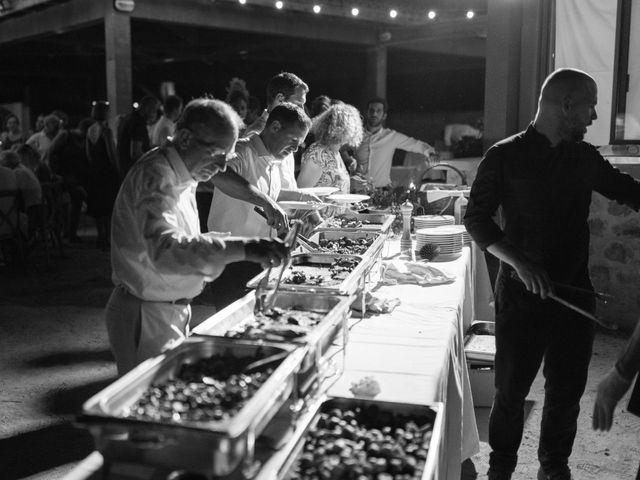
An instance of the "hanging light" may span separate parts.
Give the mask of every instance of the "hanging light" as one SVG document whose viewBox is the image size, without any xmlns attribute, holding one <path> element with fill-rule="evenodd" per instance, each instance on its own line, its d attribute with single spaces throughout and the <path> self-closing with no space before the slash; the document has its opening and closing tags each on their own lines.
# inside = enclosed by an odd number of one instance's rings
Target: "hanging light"
<svg viewBox="0 0 640 480">
<path fill-rule="evenodd" d="M 321 6 L 317 4 L 313 6 L 313 12 L 317 14 L 319 14 L 321 10 Z"/>
<path fill-rule="evenodd" d="M 246 4 L 246 0 L 238 0 L 238 1 L 241 5 L 245 5 Z"/>
<path fill-rule="evenodd" d="M 432 20 L 436 18 L 437 14 L 434 10 L 430 10 L 429 12 L 428 10 L 427 17 L 431 20 Z"/>
<path fill-rule="evenodd" d="M 470 19 L 474 18 L 475 14 L 473 10 L 468 10 L 466 14 L 466 18 L 469 19 Z"/>
<path fill-rule="evenodd" d="M 398 14 L 397 10 L 393 9 L 392 8 L 389 12 L 389 16 L 392 18 L 396 18 Z"/>
<path fill-rule="evenodd" d="M 275 2 L 275 7 L 278 9 L 282 9 L 284 5 L 285 4 L 281 1 L 279 0 Z"/>
<path fill-rule="evenodd" d="M 353 7 L 351 10 L 352 17 L 353 16 L 358 16 L 360 12 L 358 8 L 357 7 Z"/>
</svg>

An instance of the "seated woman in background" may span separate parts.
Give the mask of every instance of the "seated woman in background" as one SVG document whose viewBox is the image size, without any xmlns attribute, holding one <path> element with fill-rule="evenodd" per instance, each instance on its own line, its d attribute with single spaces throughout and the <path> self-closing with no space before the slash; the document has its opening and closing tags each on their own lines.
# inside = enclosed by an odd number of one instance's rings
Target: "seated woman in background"
<svg viewBox="0 0 640 480">
<path fill-rule="evenodd" d="M 22 164 L 33 172 L 40 183 L 51 182 L 55 180 L 54 176 L 49 167 L 41 158 L 37 150 L 28 145 L 24 144 L 21 145 L 15 150 L 19 157 Z"/>
<path fill-rule="evenodd" d="M 21 128 L 19 118 L 15 115 L 9 115 L 5 121 L 4 130 L 0 135 L 0 143 L 1 141 L 0 149 L 5 150 L 14 150 L 26 142 L 27 135 Z"/>
<path fill-rule="evenodd" d="M 329 109 L 314 118 L 312 129 L 316 140 L 303 154 L 300 173 L 297 179 L 298 188 L 313 187 L 337 187 L 341 193 L 350 193 L 350 176 L 340 154 L 340 149 L 345 145 L 357 147 L 363 139 L 363 127 L 359 111 L 353 106 L 341 103 L 332 105 Z"/>
</svg>

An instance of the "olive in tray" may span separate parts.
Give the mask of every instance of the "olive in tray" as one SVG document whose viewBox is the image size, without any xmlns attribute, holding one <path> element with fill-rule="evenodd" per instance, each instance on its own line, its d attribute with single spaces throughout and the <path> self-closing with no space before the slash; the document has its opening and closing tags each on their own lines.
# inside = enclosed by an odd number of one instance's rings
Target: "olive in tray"
<svg viewBox="0 0 640 480">
<path fill-rule="evenodd" d="M 235 338 L 240 338 L 259 339 L 269 337 L 280 337 L 276 339 L 294 339 L 306 336 L 312 328 L 319 324 L 325 317 L 327 313 L 320 313 L 304 310 L 301 308 L 288 308 L 274 307 L 267 311 L 256 313 L 252 319 L 230 329 L 224 336 Z"/>
<path fill-rule="evenodd" d="M 429 447 L 433 431 L 433 419 L 387 409 L 374 404 L 359 406 L 332 406 L 330 401 L 323 406 L 304 438 L 304 446 L 284 478 L 300 480 L 322 479 L 331 480 L 366 479 L 385 480 L 417 480 L 422 478 L 429 451 Z"/>
<path fill-rule="evenodd" d="M 296 263 L 291 270 L 283 280 L 285 284 L 326 285 L 334 285 L 339 283 L 347 277 L 357 266 L 361 260 L 360 258 L 337 258 L 330 263 L 332 264 L 308 262 L 301 260 Z"/>
<path fill-rule="evenodd" d="M 191 363 L 182 364 L 175 377 L 151 384 L 128 410 L 125 416 L 145 420 L 170 422 L 197 421 L 223 421 L 235 416 L 238 412 L 271 375 L 277 365 L 271 364 L 261 371 L 244 373 L 245 368 L 253 361 L 260 360 L 263 356 L 236 357 L 232 355 L 215 354 Z"/>
</svg>

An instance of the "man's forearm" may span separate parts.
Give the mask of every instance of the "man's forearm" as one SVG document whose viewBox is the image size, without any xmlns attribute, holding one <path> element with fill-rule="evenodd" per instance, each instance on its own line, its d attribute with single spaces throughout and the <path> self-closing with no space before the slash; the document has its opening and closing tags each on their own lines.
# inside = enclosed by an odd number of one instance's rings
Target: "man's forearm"
<svg viewBox="0 0 640 480">
<path fill-rule="evenodd" d="M 640 369 L 640 320 L 636 325 L 635 329 L 631 337 L 626 344 L 622 354 L 621 354 L 616 363 L 616 367 L 621 376 L 630 381 Z"/>
<path fill-rule="evenodd" d="M 211 182 L 224 193 L 233 198 L 263 207 L 267 203 L 271 203 L 273 200 L 234 171 L 229 169 L 224 172 L 219 173 L 212 177 Z"/>
<path fill-rule="evenodd" d="M 520 252 L 515 249 L 505 238 L 501 239 L 488 246 L 486 250 L 500 260 L 510 265 L 515 269 L 517 265 L 523 261 L 524 259 Z"/>
</svg>

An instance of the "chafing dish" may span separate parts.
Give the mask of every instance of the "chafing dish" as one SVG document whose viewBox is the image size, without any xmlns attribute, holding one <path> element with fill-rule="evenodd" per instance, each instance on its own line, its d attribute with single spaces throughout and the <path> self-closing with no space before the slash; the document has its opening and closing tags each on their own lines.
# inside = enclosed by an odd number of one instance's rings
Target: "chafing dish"
<svg viewBox="0 0 640 480">
<path fill-rule="evenodd" d="M 78 421 L 89 429 L 94 437 L 97 448 L 107 460 L 127 461 L 218 476 L 230 474 L 244 460 L 247 467 L 253 464 L 255 439 L 295 391 L 296 374 L 307 349 L 281 344 L 226 339 L 217 337 L 192 336 L 173 349 L 144 362 L 87 401 L 84 405 Z M 264 357 L 284 352 L 289 352 L 265 382 L 233 417 L 217 421 L 158 421 L 144 420 L 128 415 L 128 411 L 151 386 L 175 378 L 184 364 L 192 364 L 216 354 L 232 355 L 237 358 L 254 357 L 260 352 Z"/>
<path fill-rule="evenodd" d="M 351 211 L 347 211 L 346 213 L 332 217 L 326 219 L 315 228 L 315 231 L 337 230 L 343 232 L 374 231 L 385 233 L 389 233 L 391 226 L 396 218 L 394 214 L 370 213 L 359 213 Z M 350 222 L 343 222 L 337 223 L 343 219 Z"/>
<path fill-rule="evenodd" d="M 346 230 L 324 230 L 320 231 L 316 231 L 309 239 L 323 246 L 326 241 L 338 241 L 344 238 L 354 240 L 366 239 L 372 242 L 362 255 L 366 256 L 379 257 L 387 237 L 388 236 L 379 231 L 363 230 L 354 231 Z M 338 252 L 336 253 L 347 254 L 360 254 L 353 252 Z"/>
<path fill-rule="evenodd" d="M 371 256 L 345 255 L 317 252 L 295 253 L 291 256 L 291 260 L 283 275 L 278 291 L 292 291 L 312 293 L 327 293 L 337 295 L 350 295 L 364 286 L 365 277 L 377 260 Z M 329 270 L 334 261 L 352 261 L 357 262 L 353 270 L 340 279 L 331 279 Z M 318 274 L 326 280 L 319 284 L 289 283 L 294 271 L 300 271 L 307 270 L 309 274 Z M 248 288 L 257 288 L 261 280 L 267 275 L 267 271 L 263 271 L 247 283 Z M 267 285 L 267 289 L 272 289 L 276 282 L 280 269 L 274 269 Z"/>
<path fill-rule="evenodd" d="M 303 479 L 308 477 L 301 475 L 301 461 L 309 463 L 310 457 L 315 459 L 322 458 L 329 464 L 343 471 L 347 469 L 358 469 L 361 462 L 374 463 L 375 471 L 365 471 L 360 474 L 354 474 L 354 478 L 377 478 L 378 470 L 384 468 L 377 461 L 371 462 L 369 458 L 386 459 L 382 463 L 392 467 L 410 470 L 409 462 L 417 468 L 411 477 L 423 480 L 432 480 L 438 478 L 440 465 L 444 462 L 445 451 L 441 448 L 443 433 L 443 404 L 422 405 L 337 397 L 325 397 L 316 401 L 301 418 L 290 440 L 264 464 L 255 480 L 264 480 Z M 348 417 L 357 421 L 356 433 L 364 434 L 359 428 L 363 426 L 377 430 L 370 433 L 374 439 L 378 438 L 383 439 L 386 434 L 395 439 L 404 432 L 396 432 L 396 428 L 404 429 L 406 423 L 413 422 L 417 428 L 412 427 L 415 440 L 419 445 L 419 451 L 406 455 L 406 450 L 396 455 L 404 456 L 401 464 L 388 459 L 400 450 L 384 451 L 386 441 L 378 442 L 365 440 L 363 444 L 372 450 L 372 443 L 383 443 L 380 454 L 373 454 L 369 451 L 359 454 L 357 446 L 351 452 L 343 450 L 342 458 L 337 450 L 344 448 L 341 438 L 347 439 L 353 431 L 345 432 L 341 426 L 319 425 L 319 422 L 327 422 L 327 416 L 336 415 L 336 410 L 342 413 L 349 411 L 356 415 Z M 324 453 L 313 452 L 313 439 L 305 450 L 307 439 L 318 438 L 322 431 L 330 433 L 331 437 L 323 447 Z M 341 429 L 344 434 L 335 438 Z M 417 462 L 407 458 L 410 454 Z M 330 478 L 344 478 L 338 475 Z"/>
<path fill-rule="evenodd" d="M 349 309 L 353 296 L 335 296 L 324 294 L 309 295 L 305 293 L 284 291 L 277 294 L 273 307 L 319 313 L 323 314 L 321 321 L 304 334 L 294 338 L 280 337 L 273 333 L 259 331 L 250 333 L 255 340 L 282 341 L 298 345 L 306 345 L 309 351 L 302 363 L 298 377 L 298 385 L 301 396 L 306 396 L 310 391 L 320 387 L 323 377 L 330 375 L 339 375 L 344 363 L 337 365 L 328 358 L 342 350 L 344 356 L 345 337 L 347 330 L 346 326 L 350 313 Z M 231 336 L 243 327 L 250 326 L 255 319 L 255 292 L 249 293 L 219 312 L 208 318 L 195 329 L 195 333 L 206 335 Z"/>
</svg>

